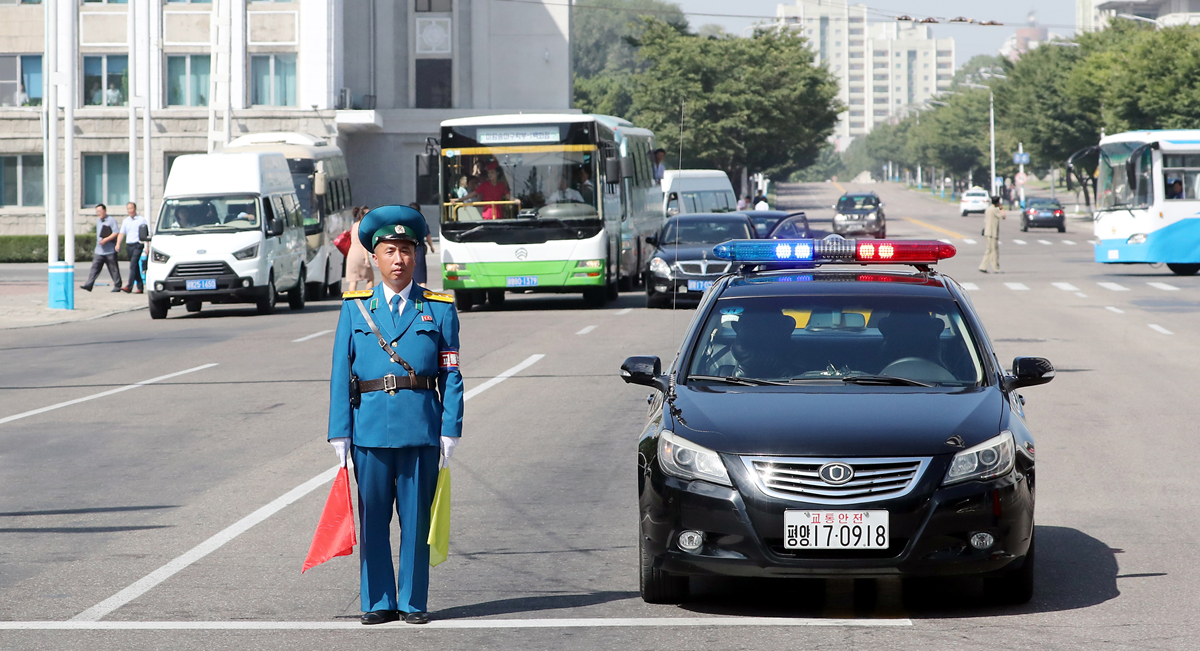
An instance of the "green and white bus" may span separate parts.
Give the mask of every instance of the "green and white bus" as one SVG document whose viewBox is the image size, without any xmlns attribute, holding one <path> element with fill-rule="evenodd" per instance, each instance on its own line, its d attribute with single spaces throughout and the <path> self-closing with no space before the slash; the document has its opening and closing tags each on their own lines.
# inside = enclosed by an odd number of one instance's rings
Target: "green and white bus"
<svg viewBox="0 0 1200 651">
<path fill-rule="evenodd" d="M 454 291 L 458 308 L 464 311 L 487 302 L 499 308 L 508 292 L 582 293 L 589 306 L 601 306 L 617 295 L 618 289 L 634 287 L 649 250 L 644 238 L 658 231 L 663 221 L 662 192 L 653 175 L 654 134 L 616 117 L 575 114 L 528 114 L 491 116 L 446 120 L 441 125 L 439 180 L 440 230 L 444 289 Z"/>
</svg>

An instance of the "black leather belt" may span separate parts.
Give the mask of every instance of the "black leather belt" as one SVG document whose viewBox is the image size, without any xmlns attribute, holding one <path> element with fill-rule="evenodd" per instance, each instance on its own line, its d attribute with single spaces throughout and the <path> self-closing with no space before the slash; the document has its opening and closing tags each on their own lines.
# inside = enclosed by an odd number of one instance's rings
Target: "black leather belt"
<svg viewBox="0 0 1200 651">
<path fill-rule="evenodd" d="M 377 391 L 386 391 L 392 395 L 399 390 L 415 389 L 420 390 L 433 390 L 437 388 L 437 379 L 433 377 L 419 376 L 413 376 L 388 374 L 381 379 L 358 381 L 358 389 L 360 393 L 365 393 Z"/>
</svg>

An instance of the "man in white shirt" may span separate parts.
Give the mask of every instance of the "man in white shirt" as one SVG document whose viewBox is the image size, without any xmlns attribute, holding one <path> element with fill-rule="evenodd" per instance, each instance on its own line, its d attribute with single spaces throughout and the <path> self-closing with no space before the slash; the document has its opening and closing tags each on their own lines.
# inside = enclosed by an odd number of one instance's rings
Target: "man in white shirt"
<svg viewBox="0 0 1200 651">
<path fill-rule="evenodd" d="M 122 241 L 125 242 L 130 264 L 128 284 L 124 285 L 121 290 L 127 293 L 143 293 L 144 287 L 144 280 L 141 271 L 141 258 L 145 245 L 140 239 L 140 229 L 142 225 L 148 227 L 147 219 L 137 213 L 137 205 L 133 202 L 129 202 L 126 206 L 128 217 L 122 222 L 117 238 L 116 249 L 120 248 Z M 132 288 L 136 284 L 136 289 Z"/>
<path fill-rule="evenodd" d="M 566 203 L 584 203 L 584 198 L 580 192 L 570 187 L 566 175 L 559 179 L 558 190 L 550 195 L 546 202 L 546 205 Z"/>
</svg>

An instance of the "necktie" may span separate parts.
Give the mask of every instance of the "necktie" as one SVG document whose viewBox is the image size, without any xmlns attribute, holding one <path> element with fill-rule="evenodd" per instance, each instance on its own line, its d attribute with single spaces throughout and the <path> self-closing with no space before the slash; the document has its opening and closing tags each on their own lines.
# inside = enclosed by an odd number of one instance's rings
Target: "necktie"
<svg viewBox="0 0 1200 651">
<path fill-rule="evenodd" d="M 393 327 L 398 328 L 401 295 L 397 294 L 393 296 L 391 303 L 391 315 Z"/>
</svg>

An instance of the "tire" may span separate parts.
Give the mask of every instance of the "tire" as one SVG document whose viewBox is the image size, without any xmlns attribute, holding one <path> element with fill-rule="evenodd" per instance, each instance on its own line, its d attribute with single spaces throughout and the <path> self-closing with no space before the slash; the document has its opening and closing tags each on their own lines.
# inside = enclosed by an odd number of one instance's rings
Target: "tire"
<svg viewBox="0 0 1200 651">
<path fill-rule="evenodd" d="M 190 313 L 197 313 L 201 312 L 202 307 L 202 303 L 199 301 L 189 301 L 185 303 L 186 311 Z"/>
<path fill-rule="evenodd" d="M 583 290 L 583 298 L 588 307 L 595 308 L 602 308 L 608 301 L 608 286 L 598 286 L 596 287 L 588 287 Z"/>
<path fill-rule="evenodd" d="M 1197 274 L 1200 269 L 1200 264 L 1190 264 L 1168 263 L 1167 266 L 1174 274 L 1182 276 L 1188 276 Z"/>
<path fill-rule="evenodd" d="M 885 239 L 887 238 L 887 234 L 886 225 L 884 228 L 879 231 L 876 235 L 876 239 Z"/>
<path fill-rule="evenodd" d="M 455 308 L 460 312 L 469 312 L 472 308 L 474 304 L 474 298 L 472 290 L 453 290 L 454 292 Z"/>
<path fill-rule="evenodd" d="M 170 307 L 170 303 L 168 299 L 151 299 L 149 302 L 149 312 L 152 319 L 156 320 L 165 319 Z"/>
<path fill-rule="evenodd" d="M 256 305 L 257 312 L 264 315 L 274 313 L 278 297 L 275 285 L 273 271 L 269 279 L 266 294 L 267 295 L 257 300 Z"/>
<path fill-rule="evenodd" d="M 966 217 L 968 216 L 968 212 L 964 210 L 965 211 L 961 211 L 961 215 L 962 217 Z"/>
<path fill-rule="evenodd" d="M 1034 590 L 1035 544 L 1035 537 L 1031 537 L 1029 547 L 1021 567 L 1007 572 L 999 576 L 985 579 L 984 591 L 987 596 L 996 603 L 1011 605 L 1017 605 L 1027 603 L 1032 598 Z"/>
<path fill-rule="evenodd" d="M 687 600 L 690 591 L 689 577 L 674 575 L 653 567 L 652 560 L 646 552 L 646 540 L 639 530 L 639 586 L 641 598 L 647 603 L 656 604 L 677 604 Z"/>
<path fill-rule="evenodd" d="M 646 300 L 646 307 L 652 309 L 660 308 L 666 306 L 665 298 L 663 294 L 656 292 L 653 288 L 653 279 L 648 273 L 644 279 Z"/>
<path fill-rule="evenodd" d="M 1020 230 L 1023 232 L 1028 232 L 1029 227 L 1028 222 L 1024 219 L 1022 219 L 1021 224 Z"/>
<path fill-rule="evenodd" d="M 1065 223 L 1058 225 L 1058 232 L 1061 233 L 1065 233 L 1066 231 Z"/>
<path fill-rule="evenodd" d="M 328 285 L 328 295 L 332 298 L 340 298 L 342 293 L 341 288 L 341 280 L 335 282 Z"/>
<path fill-rule="evenodd" d="M 288 301 L 290 309 L 295 310 L 301 310 L 305 307 L 307 288 L 305 271 L 302 267 L 297 283 L 288 293 Z"/>
<path fill-rule="evenodd" d="M 506 293 L 504 289 L 492 289 L 486 291 L 486 300 L 491 306 L 498 309 L 502 307 L 505 301 Z"/>
<path fill-rule="evenodd" d="M 328 277 L 329 267 L 329 263 L 326 259 L 324 273 L 318 282 L 310 282 L 307 291 L 308 300 L 319 302 L 328 299 L 327 291 L 328 287 L 324 280 Z"/>
</svg>

